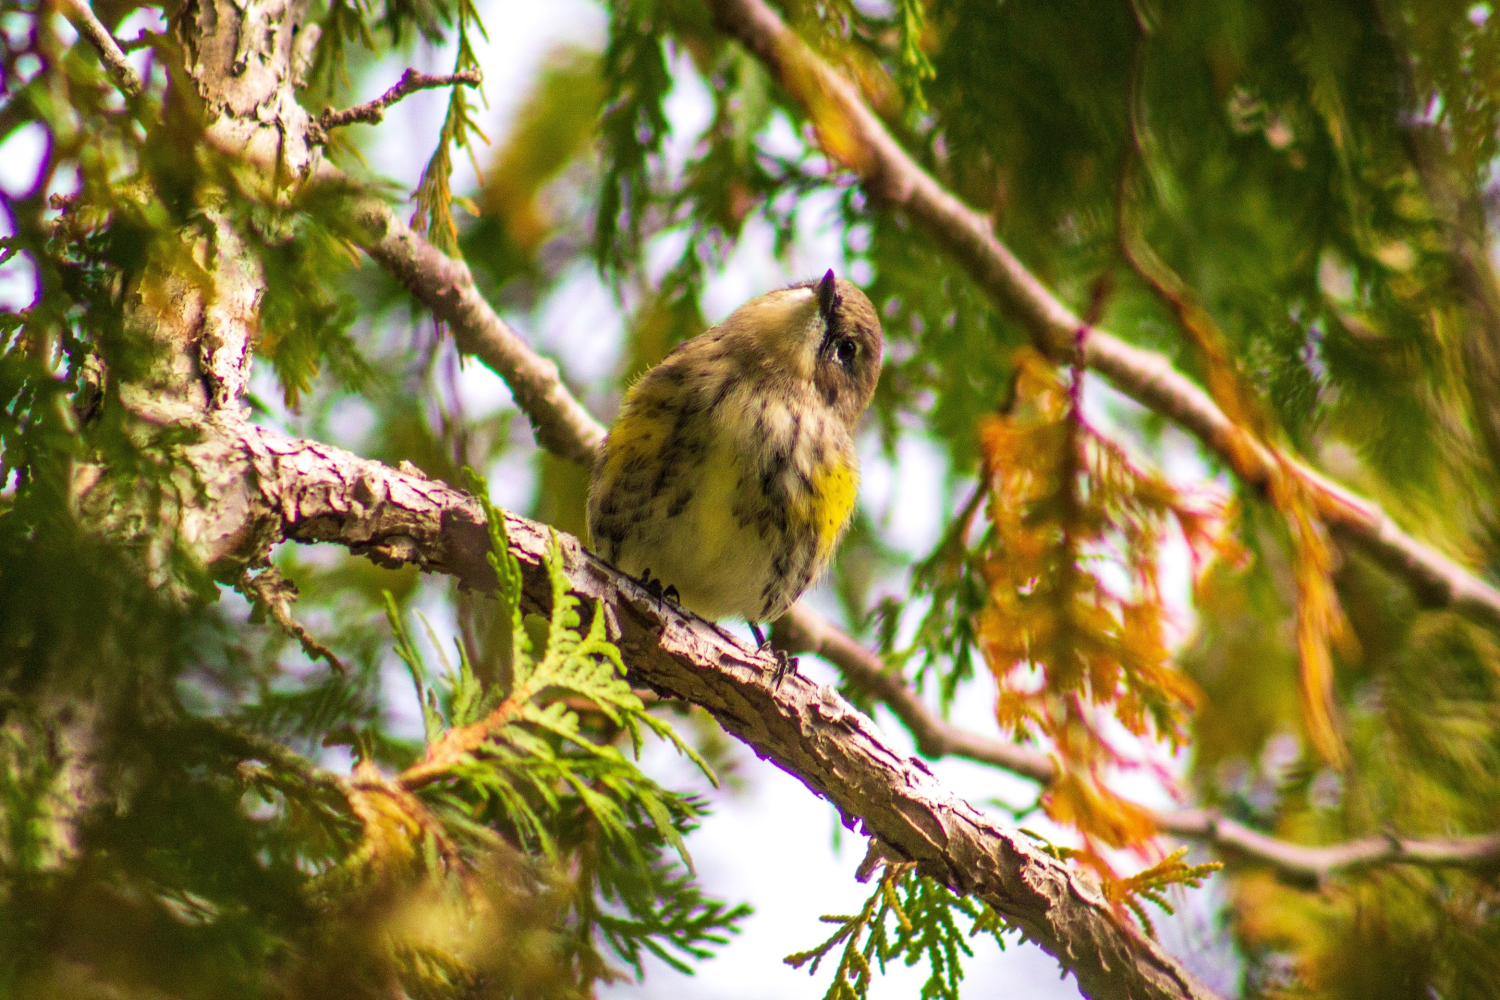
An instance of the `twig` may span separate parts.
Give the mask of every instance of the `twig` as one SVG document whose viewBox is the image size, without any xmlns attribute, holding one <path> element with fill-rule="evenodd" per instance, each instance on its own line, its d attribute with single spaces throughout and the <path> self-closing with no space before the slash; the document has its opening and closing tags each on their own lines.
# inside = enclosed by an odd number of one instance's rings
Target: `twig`
<svg viewBox="0 0 1500 1000">
<path fill-rule="evenodd" d="M 1500 834 L 1421 840 L 1384 836 L 1373 836 L 1330 845 L 1313 846 L 1290 843 L 1252 829 L 1211 810 L 1186 810 L 1156 817 L 1160 829 L 1175 836 L 1210 843 L 1232 854 L 1239 854 L 1271 865 L 1281 874 L 1319 884 L 1335 873 L 1387 864 L 1400 864 L 1426 867 L 1465 868 L 1486 871 L 1500 869 Z"/>
<path fill-rule="evenodd" d="M 1313 846 L 1295 844 L 1255 830 L 1211 810 L 1195 809 L 1151 814 L 1158 831 L 1180 838 L 1198 841 L 1273 868 L 1286 876 L 1320 883 L 1338 872 L 1387 864 L 1487 869 L 1500 867 L 1500 834 L 1430 840 L 1417 840 L 1371 837 L 1333 845 Z M 890 708 L 915 739 L 919 752 L 930 758 L 952 756 L 992 765 L 1047 786 L 1058 776 L 1052 756 L 1002 739 L 958 728 L 931 710 L 899 676 L 886 671 L 880 658 L 801 604 L 776 625 L 776 642 L 789 653 L 814 653 L 832 662 L 846 679 Z"/>
<path fill-rule="evenodd" d="M 324 659 L 340 674 L 346 673 L 345 666 L 332 651 L 313 636 L 311 632 L 290 614 L 290 605 L 298 593 L 294 583 L 285 579 L 273 565 L 254 575 L 248 568 L 234 587 L 250 600 L 254 606 L 270 617 L 288 634 L 297 639 L 305 653 L 312 659 Z"/>
<path fill-rule="evenodd" d="M 377 99 L 339 111 L 325 110 L 311 126 L 310 141 L 324 143 L 333 129 L 356 123 L 378 124 L 382 121 L 386 109 L 417 91 L 461 84 L 478 87 L 482 82 L 482 75 L 477 68 L 451 74 L 431 75 L 408 68 L 397 83 Z"/>
<path fill-rule="evenodd" d="M 321 767 L 277 741 L 243 729 L 223 719 L 211 718 L 196 718 L 185 724 L 189 729 L 201 729 L 205 743 L 216 740 L 231 748 L 235 754 L 243 759 L 257 759 L 277 769 L 295 775 L 308 786 L 319 788 L 336 798 L 348 799 L 351 787 L 342 776 Z"/>
<path fill-rule="evenodd" d="M 810 653 L 820 656 L 832 663 L 846 679 L 890 708 L 910 732 L 920 753 L 929 758 L 954 756 L 992 765 L 1045 785 L 1057 777 L 1057 768 L 1052 756 L 996 737 L 989 737 L 954 726 L 930 710 L 899 675 L 888 672 L 881 658 L 799 601 L 788 615 L 775 623 L 773 637 L 777 645 L 788 653 Z"/>
<path fill-rule="evenodd" d="M 61 9 L 68 19 L 96 50 L 107 72 L 117 88 L 129 98 L 135 98 L 143 92 L 144 86 L 116 39 L 99 20 L 86 0 L 60 0 Z"/>
<path fill-rule="evenodd" d="M 164 32 L 155 32 L 142 29 L 135 38 L 120 41 L 120 48 L 127 53 L 151 47 L 159 39 L 165 37 Z"/>
<path fill-rule="evenodd" d="M 484 718 L 465 726 L 448 729 L 436 740 L 429 745 L 421 760 L 402 771 L 395 782 L 408 792 L 413 792 L 450 774 L 455 765 L 478 751 L 518 715 L 522 707 L 521 701 L 514 692 Z"/>
<path fill-rule="evenodd" d="M 1074 352 L 1074 335 L 1082 323 L 995 235 L 989 219 L 964 204 L 913 161 L 865 103 L 852 83 L 824 62 L 761 0 L 712 0 L 717 25 L 762 61 L 824 134 L 838 138 L 825 144 L 827 153 L 857 173 L 869 195 L 903 211 L 961 264 L 997 304 L 1029 325 L 1036 345 L 1055 361 L 1067 364 Z M 1083 351 L 1087 366 L 1105 376 L 1121 392 L 1179 424 L 1232 464 L 1246 484 L 1264 489 L 1281 462 L 1309 484 L 1321 516 L 1340 539 L 1358 546 L 1382 566 L 1405 579 L 1423 601 L 1434 607 L 1447 607 L 1490 628 L 1500 629 L 1500 590 L 1436 549 L 1405 533 L 1377 504 L 1358 496 L 1293 458 L 1279 458 L 1262 445 L 1245 446 L 1245 435 L 1202 388 L 1174 368 L 1166 357 L 1130 344 L 1105 331 L 1092 327 Z"/>
</svg>

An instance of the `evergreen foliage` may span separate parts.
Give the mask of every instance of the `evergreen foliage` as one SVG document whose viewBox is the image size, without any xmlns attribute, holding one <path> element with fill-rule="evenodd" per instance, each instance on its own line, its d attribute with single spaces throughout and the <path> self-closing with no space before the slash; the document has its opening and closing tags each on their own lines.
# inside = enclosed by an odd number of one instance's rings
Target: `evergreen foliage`
<svg viewBox="0 0 1500 1000">
<path fill-rule="evenodd" d="M 963 958 L 974 955 L 967 940 L 983 935 L 991 937 L 1001 949 L 1005 949 L 1004 932 L 1009 929 L 1004 919 L 985 905 L 956 895 L 938 882 L 918 875 L 910 863 L 889 866 L 857 915 L 823 915 L 819 920 L 838 926 L 834 934 L 815 948 L 785 957 L 786 963 L 796 968 L 808 965 L 810 974 L 816 974 L 821 963 L 843 945 L 825 1000 L 865 1000 L 876 968 L 884 972 L 887 965 L 901 959 L 909 967 L 925 961 L 930 973 L 921 990 L 922 1000 L 958 1000 Z M 959 928 L 959 918 L 969 923 L 967 934 Z"/>
</svg>

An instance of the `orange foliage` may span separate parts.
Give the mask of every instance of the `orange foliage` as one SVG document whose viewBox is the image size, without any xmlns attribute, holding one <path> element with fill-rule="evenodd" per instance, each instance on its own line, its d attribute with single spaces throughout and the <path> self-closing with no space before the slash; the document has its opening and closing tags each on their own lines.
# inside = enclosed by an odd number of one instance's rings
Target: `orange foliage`
<svg viewBox="0 0 1500 1000">
<path fill-rule="evenodd" d="M 1048 816 L 1058 823 L 1076 827 L 1116 848 L 1139 844 L 1150 838 L 1156 831 L 1149 811 L 1114 794 L 1092 777 L 1065 771 L 1048 789 L 1044 799 L 1044 808 Z"/>
<path fill-rule="evenodd" d="M 1299 654 L 1303 716 L 1308 736 L 1324 761 L 1341 770 L 1347 759 L 1336 725 L 1331 645 L 1336 645 L 1346 657 L 1352 659 L 1358 652 L 1352 630 L 1348 626 L 1331 578 L 1336 566 L 1336 554 L 1314 509 L 1315 499 L 1294 472 L 1282 467 L 1272 477 L 1270 494 L 1273 502 L 1287 519 L 1294 554 L 1293 567 L 1296 590 L 1296 643 Z"/>
<path fill-rule="evenodd" d="M 1038 354 L 1026 349 L 1018 356 L 1015 404 L 1008 415 L 988 417 L 979 427 L 989 523 L 980 566 L 989 598 L 978 619 L 979 646 L 1000 688 L 996 711 L 1000 726 L 1020 737 L 1036 732 L 1049 739 L 1059 755 L 1061 775 L 1043 801 L 1049 815 L 1115 847 L 1139 843 L 1153 833 L 1149 814 L 1112 794 L 1101 777 L 1109 765 L 1124 763 L 1099 732 L 1094 719 L 1106 711 L 1133 735 L 1165 740 L 1175 748 L 1187 740 L 1186 721 L 1198 695 L 1194 686 L 1171 666 L 1164 636 L 1165 611 L 1157 581 L 1158 550 L 1165 529 L 1174 520 L 1186 536 L 1198 568 L 1226 550 L 1225 502 L 1179 490 L 1156 473 L 1142 468 L 1088 425 L 1079 411 L 1075 390 Z"/>
</svg>

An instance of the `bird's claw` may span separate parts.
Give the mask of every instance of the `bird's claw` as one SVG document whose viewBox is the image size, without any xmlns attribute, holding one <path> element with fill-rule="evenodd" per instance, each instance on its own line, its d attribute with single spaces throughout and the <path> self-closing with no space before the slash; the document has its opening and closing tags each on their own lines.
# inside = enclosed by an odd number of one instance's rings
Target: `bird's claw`
<svg viewBox="0 0 1500 1000">
<path fill-rule="evenodd" d="M 645 591 L 658 602 L 658 608 L 664 600 L 680 606 L 680 595 L 675 585 L 664 585 L 663 581 L 653 576 L 650 568 L 645 568 L 637 580 Z"/>
<path fill-rule="evenodd" d="M 653 577 L 652 572 L 649 568 L 644 568 L 637 581 L 650 596 L 659 600 L 663 597 L 664 593 L 663 585 L 661 581 Z"/>
<path fill-rule="evenodd" d="M 773 651 L 776 657 L 776 666 L 772 679 L 773 688 L 778 688 L 788 674 L 797 673 L 798 667 L 798 658 L 794 656 L 788 656 L 784 650 L 777 649 Z"/>
<path fill-rule="evenodd" d="M 778 688 L 786 676 L 797 671 L 798 663 L 798 658 L 794 656 L 788 656 L 784 650 L 772 648 L 771 643 L 758 624 L 753 622 L 747 622 L 749 628 L 757 642 L 759 650 L 772 652 L 776 659 L 776 666 L 772 677 L 773 688 Z"/>
</svg>

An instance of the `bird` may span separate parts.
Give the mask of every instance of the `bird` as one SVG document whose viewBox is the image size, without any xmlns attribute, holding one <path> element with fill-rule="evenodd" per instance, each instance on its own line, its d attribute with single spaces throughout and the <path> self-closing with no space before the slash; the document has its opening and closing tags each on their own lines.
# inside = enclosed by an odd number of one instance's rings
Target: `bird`
<svg viewBox="0 0 1500 1000">
<path fill-rule="evenodd" d="M 768 646 L 760 625 L 778 619 L 827 567 L 855 509 L 859 479 L 854 433 L 874 394 L 882 365 L 883 331 L 876 311 L 864 291 L 828 270 L 821 280 L 801 282 L 748 301 L 716 326 L 680 344 L 629 388 L 593 467 L 586 521 L 595 552 L 656 594 L 712 622 L 734 617 L 746 621 L 761 648 Z M 778 652 L 775 683 L 797 664 Z"/>
</svg>

